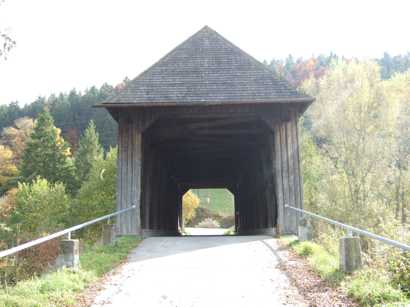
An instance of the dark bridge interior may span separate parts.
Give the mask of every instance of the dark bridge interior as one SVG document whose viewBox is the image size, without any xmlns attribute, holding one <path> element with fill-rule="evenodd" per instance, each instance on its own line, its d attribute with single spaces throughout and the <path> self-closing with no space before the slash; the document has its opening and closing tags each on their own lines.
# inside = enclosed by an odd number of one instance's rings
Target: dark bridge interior
<svg viewBox="0 0 410 307">
<path fill-rule="evenodd" d="M 274 139 L 273 132 L 264 121 L 257 117 L 248 115 L 234 116 L 208 114 L 208 116 L 186 117 L 166 117 L 158 119 L 142 133 L 142 170 L 141 223 L 142 229 L 148 235 L 177 233 L 182 214 L 182 195 L 191 188 L 228 188 L 235 197 L 235 207 L 237 232 L 242 234 L 272 231 L 276 224 L 278 211 L 276 201 L 274 183 Z"/>
</svg>

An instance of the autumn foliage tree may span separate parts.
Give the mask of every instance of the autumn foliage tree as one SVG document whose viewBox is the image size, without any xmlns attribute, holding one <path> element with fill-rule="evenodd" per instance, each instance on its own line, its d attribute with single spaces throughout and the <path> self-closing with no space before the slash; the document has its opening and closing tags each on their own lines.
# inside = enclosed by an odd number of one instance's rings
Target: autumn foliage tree
<svg viewBox="0 0 410 307">
<path fill-rule="evenodd" d="M 190 190 L 184 194 L 182 202 L 183 210 L 183 220 L 184 224 L 191 220 L 195 217 L 196 210 L 199 206 L 200 200 L 196 194 L 192 191 Z"/>
<path fill-rule="evenodd" d="M 14 156 L 12 151 L 9 147 L 2 145 L 0 145 L 0 189 L 5 186 L 10 179 L 17 175 L 17 168 L 14 162 Z"/>
<path fill-rule="evenodd" d="M 12 125 L 4 128 L 1 137 L 1 143 L 6 146 L 7 146 L 12 150 L 13 154 L 13 160 L 14 164 L 19 165 L 21 160 L 21 156 L 24 151 L 26 143 L 30 137 L 34 127 L 34 120 L 28 117 L 23 117 L 15 120 Z"/>
</svg>

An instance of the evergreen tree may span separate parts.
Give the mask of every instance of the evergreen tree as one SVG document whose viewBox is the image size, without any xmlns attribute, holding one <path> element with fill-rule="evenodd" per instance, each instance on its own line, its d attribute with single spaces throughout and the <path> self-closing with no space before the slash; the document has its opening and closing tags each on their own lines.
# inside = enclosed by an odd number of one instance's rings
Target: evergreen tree
<svg viewBox="0 0 410 307">
<path fill-rule="evenodd" d="M 48 111 L 42 111 L 39 115 L 36 121 L 34 129 L 23 153 L 21 164 L 21 176 L 26 181 L 31 181 L 39 176 L 46 179 L 51 183 L 61 182 L 66 184 L 68 190 L 72 192 L 75 190 L 74 169 L 72 161 L 70 157 L 70 149 L 60 134 L 60 129 L 56 128 L 52 117 Z"/>
<path fill-rule="evenodd" d="M 75 158 L 76 175 L 77 179 L 80 183 L 84 182 L 88 177 L 92 166 L 95 160 L 102 158 L 103 154 L 103 150 L 100 144 L 99 139 L 99 135 L 96 129 L 95 123 L 91 120 L 87 128 L 84 133 L 79 142 L 79 147 L 76 153 Z"/>
</svg>

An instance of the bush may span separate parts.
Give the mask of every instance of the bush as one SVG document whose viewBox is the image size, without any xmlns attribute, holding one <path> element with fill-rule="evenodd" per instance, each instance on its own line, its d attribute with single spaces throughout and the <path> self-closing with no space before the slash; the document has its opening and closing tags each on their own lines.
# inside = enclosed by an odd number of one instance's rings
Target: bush
<svg viewBox="0 0 410 307">
<path fill-rule="evenodd" d="M 45 179 L 38 177 L 31 183 L 23 183 L 18 185 L 18 190 L 16 196 L 16 207 L 11 215 L 10 224 L 14 228 L 15 233 L 19 233 L 19 241 L 25 241 L 36 238 L 48 233 L 56 231 L 67 226 L 68 213 L 70 200 L 62 183 L 51 184 Z"/>
<path fill-rule="evenodd" d="M 60 253 L 60 239 L 55 239 L 43 243 L 37 246 L 21 251 L 18 255 L 17 261 L 18 269 L 16 273 L 16 281 L 26 279 L 33 276 L 38 275 L 48 270 L 54 263 Z"/>
<path fill-rule="evenodd" d="M 197 223 L 196 227 L 201 228 L 220 228 L 220 224 L 217 221 L 210 218 L 206 218 L 206 219 L 202 221 L 198 224 Z"/>
<path fill-rule="evenodd" d="M 195 215 L 187 222 L 186 226 L 191 227 L 193 227 L 208 218 L 217 221 L 220 225 L 220 227 L 225 228 L 229 228 L 235 225 L 235 217 L 234 215 L 228 216 L 222 216 L 218 214 L 213 212 L 207 208 L 205 208 L 200 206 L 198 207 L 197 207 L 195 211 Z"/>
<path fill-rule="evenodd" d="M 392 280 L 395 285 L 405 292 L 410 296 L 410 252 L 406 252 L 408 253 L 403 253 L 399 254 L 389 261 L 388 268 L 389 271 L 392 275 Z"/>
<path fill-rule="evenodd" d="M 309 242 L 303 242 L 296 246 L 295 245 L 295 249 L 298 254 L 302 256 L 309 256 L 313 254 L 315 246 L 313 243 Z"/>
<path fill-rule="evenodd" d="M 190 220 L 187 222 L 186 226 L 190 227 L 194 227 L 202 221 L 208 218 L 219 221 L 222 217 L 206 208 L 200 206 L 196 208 L 194 217 Z"/>
</svg>

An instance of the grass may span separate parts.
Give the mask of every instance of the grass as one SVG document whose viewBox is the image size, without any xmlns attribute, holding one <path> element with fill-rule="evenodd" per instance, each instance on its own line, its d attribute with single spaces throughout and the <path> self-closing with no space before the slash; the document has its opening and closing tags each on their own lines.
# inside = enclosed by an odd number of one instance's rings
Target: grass
<svg viewBox="0 0 410 307">
<path fill-rule="evenodd" d="M 313 269 L 320 277 L 335 286 L 339 284 L 343 280 L 344 276 L 343 272 L 340 271 L 339 266 L 339 262 L 338 257 L 330 253 L 323 247 L 318 244 L 309 241 L 301 242 L 297 240 L 297 237 L 293 236 L 287 236 L 282 238 L 281 239 L 282 243 L 289 246 L 299 255 L 306 258 Z"/>
<path fill-rule="evenodd" d="M 215 213 L 225 216 L 234 215 L 234 197 L 231 192 L 226 189 L 193 189 L 194 193 L 200 198 L 200 206 L 206 208 Z M 209 198 L 209 203 L 207 202 L 207 198 Z"/>
<path fill-rule="evenodd" d="M 309 241 L 302 242 L 298 241 L 296 236 L 285 236 L 280 239 L 283 244 L 290 247 L 299 255 L 306 258 L 312 268 L 323 280 L 327 281 L 334 287 L 339 286 L 351 297 L 355 300 L 362 306 L 410 306 L 410 301 L 403 292 L 393 286 L 388 273 L 384 268 L 380 268 L 376 269 L 367 267 L 350 275 L 342 273 L 339 269 L 339 261 L 337 255 L 334 255 L 325 250 L 321 245 Z"/>
<path fill-rule="evenodd" d="M 6 289 L 0 290 L 0 307 L 20 307 L 75 306 L 75 299 L 79 292 L 83 290 L 91 283 L 95 281 L 101 276 L 123 261 L 131 250 L 137 246 L 139 242 L 138 238 L 134 236 L 125 236 L 120 238 L 113 245 L 89 247 L 85 251 L 80 257 L 81 267 L 78 271 L 73 271 L 68 269 L 64 269 L 25 281 L 19 282 L 16 286 Z"/>
<path fill-rule="evenodd" d="M 404 306 L 410 304 L 410 300 L 407 300 L 403 292 L 398 289 L 394 288 L 387 273 L 379 269 L 366 268 L 349 277 L 344 283 L 344 286 L 348 294 L 363 306 L 387 306 L 384 304 L 392 304 L 389 306 Z"/>
</svg>

